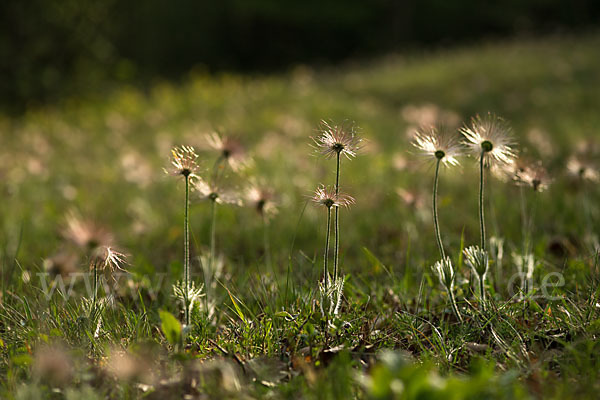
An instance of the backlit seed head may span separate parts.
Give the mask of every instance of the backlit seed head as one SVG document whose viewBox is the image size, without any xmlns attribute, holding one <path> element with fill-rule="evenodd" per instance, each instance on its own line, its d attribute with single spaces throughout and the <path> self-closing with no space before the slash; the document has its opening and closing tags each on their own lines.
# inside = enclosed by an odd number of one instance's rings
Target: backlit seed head
<svg viewBox="0 0 600 400">
<path fill-rule="evenodd" d="M 323 205 L 329 209 L 333 207 L 338 207 L 342 206 L 347 208 L 351 205 L 355 203 L 355 199 L 347 194 L 340 193 L 336 195 L 334 188 L 328 187 L 323 186 L 325 185 L 320 185 L 315 191 L 311 199 L 311 200 L 317 204 Z"/>
<path fill-rule="evenodd" d="M 511 129 L 507 122 L 503 119 L 492 114 L 488 114 L 484 117 L 477 116 L 472 118 L 470 126 L 465 125 L 461 130 L 465 140 L 465 144 L 470 150 L 473 156 L 479 157 L 483 154 L 485 166 L 489 166 L 507 164 L 513 163 L 516 156 L 514 148 L 515 142 L 512 136 Z"/>
<path fill-rule="evenodd" d="M 274 191 L 270 188 L 264 185 L 260 185 L 257 183 L 252 183 L 246 190 L 245 195 L 246 203 L 254 209 L 261 215 L 267 218 L 269 218 L 277 214 L 278 210 L 274 198 Z"/>
<path fill-rule="evenodd" d="M 62 230 L 62 236 L 73 243 L 77 246 L 86 251 L 93 251 L 102 246 L 110 246 L 113 242 L 113 236 L 109 231 L 90 220 L 86 220 L 73 210 L 66 215 L 66 225 Z"/>
<path fill-rule="evenodd" d="M 165 169 L 165 173 L 174 176 L 182 176 L 186 178 L 195 176 L 199 168 L 197 161 L 198 157 L 193 147 L 189 146 L 183 146 L 179 147 L 174 147 L 171 151 L 171 167 L 169 170 Z"/>
<path fill-rule="evenodd" d="M 210 147 L 220 153 L 220 157 L 230 166 L 232 170 L 237 171 L 243 168 L 246 164 L 247 159 L 245 150 L 241 143 L 236 139 L 227 136 L 223 136 L 215 132 L 206 136 L 206 141 Z"/>
<path fill-rule="evenodd" d="M 192 187 L 200 200 L 209 200 L 219 204 L 227 204 L 241 206 L 243 202 L 240 196 L 236 192 L 224 189 L 219 186 L 209 184 L 203 180 L 197 180 Z"/>
<path fill-rule="evenodd" d="M 420 152 L 424 156 L 431 159 L 440 160 L 445 166 L 455 166 L 459 164 L 457 157 L 464 155 L 464 148 L 461 144 L 458 136 L 441 128 L 435 127 L 431 127 L 416 132 L 412 143 Z"/>
<path fill-rule="evenodd" d="M 572 156 L 567 163 L 567 172 L 570 177 L 576 180 L 592 182 L 600 182 L 600 170 L 595 162 L 593 162 L 584 157 L 578 156 Z"/>
<path fill-rule="evenodd" d="M 361 147 L 362 139 L 357 136 L 357 129 L 352 122 L 339 125 L 334 125 L 322 119 L 319 128 L 319 136 L 312 138 L 316 150 L 327 158 L 337 155 L 343 154 L 349 159 L 356 156 Z"/>
<path fill-rule="evenodd" d="M 551 183 L 551 179 L 548 174 L 546 169 L 542 166 L 541 162 L 530 164 L 525 164 L 514 171 L 513 179 L 517 185 L 530 187 L 536 192 L 540 192 L 546 190 Z"/>
<path fill-rule="evenodd" d="M 104 246 L 97 249 L 94 255 L 94 259 L 92 263 L 91 267 L 95 267 L 99 269 L 104 271 L 112 276 L 113 273 L 118 270 L 125 271 L 123 267 L 127 263 L 125 254 L 119 252 L 108 246 Z"/>
</svg>

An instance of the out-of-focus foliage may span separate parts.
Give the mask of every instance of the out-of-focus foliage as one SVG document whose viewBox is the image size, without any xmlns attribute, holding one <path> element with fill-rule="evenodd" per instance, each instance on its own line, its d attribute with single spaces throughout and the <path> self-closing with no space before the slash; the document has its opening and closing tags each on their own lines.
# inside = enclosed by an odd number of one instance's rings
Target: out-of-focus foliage
<svg viewBox="0 0 600 400">
<path fill-rule="evenodd" d="M 559 29 L 579 29 L 595 25 L 600 19 L 600 4 L 592 0 L 575 0 L 567 2 L 556 0 L 512 0 L 494 4 L 470 0 L 453 1 L 429 0 L 332 0 L 328 1 L 308 0 L 282 3 L 276 0 L 171 1 L 149 0 L 138 2 L 108 0 L 92 1 L 68 0 L 5 0 L 0 6 L 0 104 L 17 110 L 32 102 L 40 102 L 58 96 L 96 89 L 113 80 L 147 79 L 158 75 L 172 78 L 197 66 L 213 69 L 262 70 L 283 67 L 296 63 L 333 62 L 411 46 L 470 41 L 484 37 L 555 31 Z"/>
</svg>

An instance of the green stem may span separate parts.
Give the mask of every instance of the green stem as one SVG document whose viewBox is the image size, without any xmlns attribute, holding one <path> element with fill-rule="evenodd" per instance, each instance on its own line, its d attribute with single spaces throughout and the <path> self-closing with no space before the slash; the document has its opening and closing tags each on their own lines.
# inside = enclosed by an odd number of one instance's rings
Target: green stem
<svg viewBox="0 0 600 400">
<path fill-rule="evenodd" d="M 484 177 L 485 173 L 484 166 L 484 160 L 485 152 L 486 151 L 482 150 L 480 158 L 480 177 L 479 200 L 480 226 L 481 244 L 481 250 L 485 252 L 486 248 L 485 216 L 484 211 Z M 481 309 L 485 312 L 485 287 L 484 289 L 485 281 L 485 274 L 479 276 L 480 295 Z M 486 272 L 487 270 L 487 264 L 486 266 Z"/>
<path fill-rule="evenodd" d="M 223 157 L 220 155 L 215 161 L 215 162 L 213 166 L 213 170 L 211 179 L 211 183 L 213 187 L 216 187 L 219 179 L 219 174 L 221 162 L 223 161 Z"/>
<path fill-rule="evenodd" d="M 338 272 L 339 244 L 339 207 L 335 207 L 335 242 L 334 265 L 334 269 L 333 276 L 334 282 L 337 278 Z M 340 166 L 340 152 L 337 153 L 336 174 L 336 179 L 335 190 L 336 198 L 339 194 Z"/>
<path fill-rule="evenodd" d="M 442 159 L 438 157 L 436 165 L 434 181 L 433 192 L 433 215 L 436 239 L 439 250 L 441 256 L 442 262 L 445 262 L 446 256 L 443 246 L 439 225 L 438 213 L 437 206 L 437 199 L 438 185 L 440 164 Z M 446 287 L 452 309 L 459 322 L 463 322 L 462 317 L 457 307 L 456 300 L 451 287 Z"/>
<path fill-rule="evenodd" d="M 214 262 L 215 262 L 216 232 L 216 200 L 212 200 L 211 209 L 212 216 L 211 225 L 211 231 L 210 250 L 209 269 L 211 274 L 213 274 Z"/>
<path fill-rule="evenodd" d="M 93 271 L 94 271 L 93 289 L 92 298 L 92 302 L 91 315 L 92 317 L 95 313 L 96 304 L 97 300 L 97 290 L 98 282 L 97 265 L 97 261 L 94 261 Z"/>
<path fill-rule="evenodd" d="M 327 212 L 327 224 L 326 239 L 326 243 L 324 255 L 324 284 L 326 291 L 329 289 L 328 274 L 328 260 L 329 256 L 330 238 L 331 213 L 331 207 L 328 207 Z"/>
<path fill-rule="evenodd" d="M 451 288 L 447 288 L 448 295 L 450 300 L 451 306 L 454 313 L 459 322 L 463 323 L 463 320 L 458 308 L 454 294 Z"/>
<path fill-rule="evenodd" d="M 186 184 L 185 193 L 185 205 L 184 228 L 184 283 L 185 287 L 184 300 L 184 309 L 185 321 L 186 325 L 190 325 L 189 304 L 189 297 L 190 277 L 189 254 L 189 180 L 189 176 L 186 176 L 185 179 Z"/>
<path fill-rule="evenodd" d="M 479 285 L 480 295 L 480 299 L 482 310 L 485 310 L 485 303 L 486 295 L 484 286 L 485 282 L 485 274 L 479 276 Z"/>
<path fill-rule="evenodd" d="M 480 176 L 479 199 L 480 226 L 481 244 L 481 249 L 485 251 L 486 247 L 485 221 L 484 210 L 484 158 L 485 152 L 482 150 L 480 160 Z"/>
<path fill-rule="evenodd" d="M 265 259 L 268 270 L 271 270 L 272 265 L 271 264 L 270 244 L 269 229 L 269 225 L 268 218 L 263 212 L 263 237 L 264 245 Z"/>
<path fill-rule="evenodd" d="M 528 222 L 526 203 L 525 194 L 522 185 L 519 189 L 520 195 L 521 217 L 522 241 L 523 239 L 523 254 L 527 253 L 527 250 L 529 246 L 529 236 L 527 230 L 527 220 Z"/>
<path fill-rule="evenodd" d="M 434 181 L 433 192 L 433 215 L 436 239 L 440 254 L 443 262 L 446 258 L 439 227 L 438 213 L 437 208 L 437 194 L 438 186 L 439 170 L 441 161 L 442 160 L 438 158 L 436 165 Z"/>
</svg>

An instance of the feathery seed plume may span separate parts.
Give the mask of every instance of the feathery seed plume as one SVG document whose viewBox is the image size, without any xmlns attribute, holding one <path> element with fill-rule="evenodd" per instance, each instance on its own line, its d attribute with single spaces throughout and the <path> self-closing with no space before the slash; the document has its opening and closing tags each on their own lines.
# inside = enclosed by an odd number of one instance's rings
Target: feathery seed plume
<svg viewBox="0 0 600 400">
<path fill-rule="evenodd" d="M 322 119 L 319 129 L 320 135 L 315 138 L 313 137 L 314 146 L 318 152 L 328 158 L 338 154 L 343 154 L 349 159 L 356 156 L 361 147 L 361 143 L 362 139 L 356 135 L 356 129 L 352 123 L 339 125 L 333 125 Z"/>
<path fill-rule="evenodd" d="M 327 208 L 338 207 L 342 206 L 347 208 L 351 205 L 355 203 L 355 199 L 349 195 L 341 193 L 336 195 L 334 188 L 326 187 L 324 185 L 320 185 L 315 191 L 312 197 L 311 196 L 312 201 L 318 204 L 326 206 Z"/>
<path fill-rule="evenodd" d="M 461 144 L 458 137 L 448 132 L 435 127 L 431 127 L 417 131 L 414 136 L 413 146 L 420 150 L 423 156 L 436 160 L 440 160 L 443 164 L 451 166 L 459 165 L 458 157 L 464 155 L 464 148 Z"/>
<path fill-rule="evenodd" d="M 514 148 L 515 142 L 512 136 L 511 129 L 507 122 L 503 119 L 493 114 L 488 114 L 484 117 L 477 116 L 471 119 L 471 126 L 464 126 L 461 131 L 465 139 L 465 143 L 470 149 L 473 155 L 480 157 L 483 152 L 485 166 L 489 166 L 507 164 L 513 163 L 516 156 Z"/>
</svg>

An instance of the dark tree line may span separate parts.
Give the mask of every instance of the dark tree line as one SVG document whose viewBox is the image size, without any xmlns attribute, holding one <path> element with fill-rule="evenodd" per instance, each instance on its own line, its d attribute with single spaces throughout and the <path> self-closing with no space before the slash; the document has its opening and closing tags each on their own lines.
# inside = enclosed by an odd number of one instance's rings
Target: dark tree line
<svg viewBox="0 0 600 400">
<path fill-rule="evenodd" d="M 587 29 L 600 21 L 600 2 L 593 0 L 508 0 L 487 2 L 479 0 L 196 0 L 147 0 L 129 1 L 107 0 L 4 0 L 0 5 L 0 103 L 9 107 L 19 107 L 29 102 L 41 102 L 64 94 L 92 89 L 109 80 L 143 80 L 156 76 L 173 78 L 200 64 L 210 70 L 270 71 L 298 63 L 332 63 L 410 47 L 470 42 L 485 37 L 502 37 L 524 33 L 540 34 L 557 31 Z"/>
</svg>

